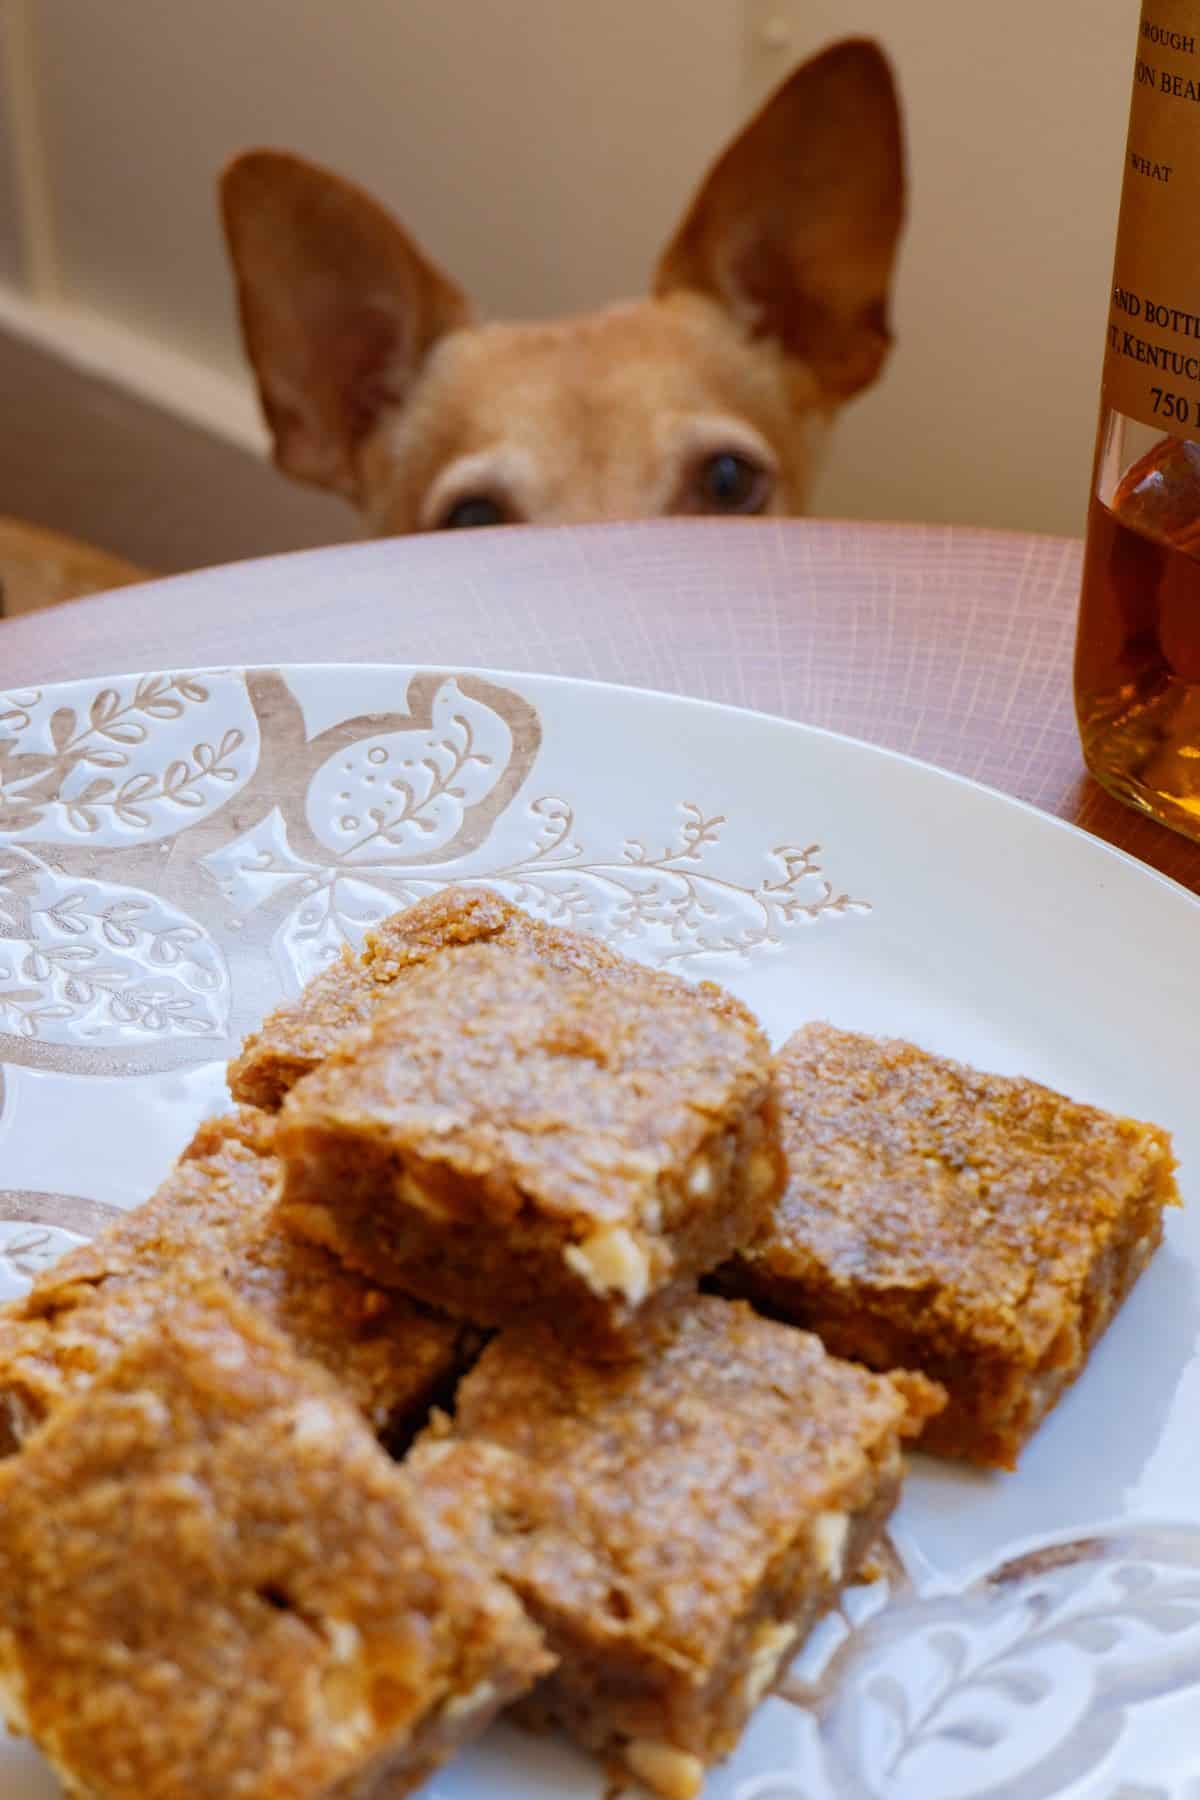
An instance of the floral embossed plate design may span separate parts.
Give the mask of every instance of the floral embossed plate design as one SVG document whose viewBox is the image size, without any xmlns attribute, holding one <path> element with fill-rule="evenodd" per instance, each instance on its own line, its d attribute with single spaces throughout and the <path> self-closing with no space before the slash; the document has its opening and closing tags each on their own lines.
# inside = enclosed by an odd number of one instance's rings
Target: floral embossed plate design
<svg viewBox="0 0 1200 1800">
<path fill-rule="evenodd" d="M 386 914 L 450 881 L 487 882 L 544 917 L 593 929 L 645 960 L 725 982 L 757 1010 L 776 1041 L 806 1017 L 908 1038 L 990 1069 L 1026 1074 L 1100 1105 L 1160 1121 L 1175 1132 L 1188 1211 L 1169 1220 L 1167 1242 L 1079 1383 L 1036 1438 L 1016 1476 L 988 1475 L 916 1457 L 883 1578 L 846 1596 L 756 1718 L 736 1757 L 710 1779 L 709 1800 L 1200 1800 L 1200 1008 L 1200 904 L 1106 846 L 1014 802 L 886 752 L 779 720 L 637 691 L 483 671 L 348 666 L 160 673 L 0 694 L 0 1294 L 17 1292 L 62 1250 L 149 1194 L 201 1116 L 224 1105 L 223 1063 L 262 1012 Z M 437 1800 L 597 1800 L 604 1781 L 566 1746 L 501 1728 L 430 1785 Z M 33 1751 L 0 1744 L 0 1800 L 56 1791 Z"/>
</svg>

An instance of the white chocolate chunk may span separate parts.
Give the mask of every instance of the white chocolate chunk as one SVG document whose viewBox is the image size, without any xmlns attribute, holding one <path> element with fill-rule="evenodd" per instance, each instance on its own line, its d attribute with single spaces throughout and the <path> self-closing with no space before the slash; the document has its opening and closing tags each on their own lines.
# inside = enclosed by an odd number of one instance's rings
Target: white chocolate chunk
<svg viewBox="0 0 1200 1800">
<path fill-rule="evenodd" d="M 625 1760 L 632 1772 L 665 1800 L 695 1800 L 703 1785 L 705 1770 L 699 1758 L 661 1741 L 634 1739 L 626 1747 Z"/>
<path fill-rule="evenodd" d="M 419 1460 L 421 1468 L 426 1469 L 435 1466 L 451 1454 L 456 1447 L 456 1440 L 448 1436 L 440 1439 L 432 1439 L 427 1435 L 422 1438 L 419 1448 Z"/>
<path fill-rule="evenodd" d="M 323 1623 L 323 1629 L 329 1643 L 331 1655 L 334 1662 L 348 1663 L 361 1653 L 362 1639 L 358 1628 L 348 1621 L 336 1619 L 326 1619 Z"/>
<path fill-rule="evenodd" d="M 698 1158 L 693 1165 L 687 1179 L 687 1191 L 694 1198 L 701 1199 L 711 1194 L 713 1183 L 712 1164 L 705 1158 Z"/>
<path fill-rule="evenodd" d="M 662 1232 L 664 1221 L 662 1202 L 656 1192 L 643 1201 L 640 1214 L 640 1220 L 644 1227 L 656 1235 Z"/>
<path fill-rule="evenodd" d="M 320 1677 L 320 1693 L 324 1711 L 323 1730 L 330 1739 L 351 1752 L 370 1741 L 374 1730 L 373 1716 L 369 1705 L 361 1635 L 357 1627 L 345 1620 L 327 1619 L 323 1621 L 323 1630 L 329 1645 L 330 1658 Z"/>
<path fill-rule="evenodd" d="M 405 1204 L 438 1220 L 448 1220 L 453 1216 L 440 1198 L 409 1174 L 405 1173 L 397 1178 L 397 1197 Z"/>
<path fill-rule="evenodd" d="M 785 1656 L 799 1636 L 799 1626 L 794 1623 L 767 1622 L 757 1631 L 753 1640 L 753 1649 L 743 1681 L 743 1689 L 749 1708 L 756 1708 L 775 1680 Z"/>
<path fill-rule="evenodd" d="M 0 1679 L 0 1713 L 11 1731 L 23 1736 L 30 1736 L 30 1724 L 27 1705 L 27 1689 L 24 1674 L 16 1659 L 15 1642 L 11 1633 L 5 1632 L 0 1650 L 0 1660 L 5 1666 L 3 1675 Z"/>
<path fill-rule="evenodd" d="M 318 1244 L 336 1253 L 338 1249 L 338 1237 L 333 1222 L 325 1208 L 316 1205 L 294 1204 L 287 1207 L 288 1228 L 308 1241 Z"/>
<path fill-rule="evenodd" d="M 590 1289 L 600 1297 L 617 1292 L 630 1304 L 636 1306 L 644 1300 L 649 1290 L 649 1263 L 646 1253 L 625 1226 L 614 1226 L 594 1232 L 577 1245 L 569 1245 L 563 1252 L 567 1265 L 584 1280 Z"/>
<path fill-rule="evenodd" d="M 337 1443 L 344 1429 L 339 1430 L 338 1422 L 329 1407 L 322 1400 L 308 1399 L 297 1406 L 292 1415 L 292 1439 L 295 1447 L 318 1446 Z"/>
<path fill-rule="evenodd" d="M 752 1197 L 762 1198 L 775 1187 L 777 1180 L 777 1169 L 774 1160 L 764 1152 L 758 1151 L 750 1159 L 747 1170 L 747 1184 Z"/>
<path fill-rule="evenodd" d="M 843 1572 L 845 1552 L 849 1531 L 849 1517 L 845 1512 L 827 1511 L 818 1516 L 813 1526 L 812 1539 L 818 1567 L 823 1575 L 835 1582 L 840 1580 Z"/>
<path fill-rule="evenodd" d="M 442 1716 L 447 1722 L 461 1720 L 494 1707 L 499 1697 L 499 1689 L 493 1681 L 484 1680 L 463 1694 L 452 1698 L 444 1705 Z"/>
</svg>

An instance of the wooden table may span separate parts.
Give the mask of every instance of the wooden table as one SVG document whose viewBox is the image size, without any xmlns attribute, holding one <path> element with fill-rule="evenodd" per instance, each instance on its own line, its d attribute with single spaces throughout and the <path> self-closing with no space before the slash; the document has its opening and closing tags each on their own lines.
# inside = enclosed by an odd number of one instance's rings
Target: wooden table
<svg viewBox="0 0 1200 1800">
<path fill-rule="evenodd" d="M 368 543 L 225 567 L 99 596 L 0 624 L 0 686 L 9 689 L 96 674 L 213 665 L 318 661 L 388 661 L 554 673 L 669 690 L 772 712 L 871 740 L 989 784 L 1089 829 L 1200 893 L 1200 847 L 1119 806 L 1084 776 L 1074 727 L 1070 677 L 1081 546 L 1063 539 L 937 527 L 826 522 L 662 522 L 639 525 L 460 533 Z"/>
<path fill-rule="evenodd" d="M 103 550 L 20 519 L 0 516 L 0 619 L 9 618 L 51 604 L 147 580 L 147 572 Z"/>
</svg>

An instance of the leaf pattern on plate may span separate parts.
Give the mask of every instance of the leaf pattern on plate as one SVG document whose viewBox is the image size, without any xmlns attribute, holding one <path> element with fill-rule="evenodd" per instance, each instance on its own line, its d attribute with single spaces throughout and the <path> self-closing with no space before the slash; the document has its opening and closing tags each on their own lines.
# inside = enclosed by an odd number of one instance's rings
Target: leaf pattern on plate
<svg viewBox="0 0 1200 1800">
<path fill-rule="evenodd" d="M 224 958 L 204 928 L 150 892 L 63 875 L 25 852 L 0 853 L 0 1052 L 9 1053 L 4 1038 L 27 1044 L 79 1043 L 96 1048 L 178 1036 L 220 1040 L 228 1026 L 229 980 Z"/>
<path fill-rule="evenodd" d="M 103 1203 L 67 1195 L 0 1189 L 0 1300 L 11 1299 L 26 1291 L 32 1281 L 69 1249 L 93 1237 L 118 1215 L 118 1210 Z"/>
<path fill-rule="evenodd" d="M 263 755 L 249 798 L 262 794 L 271 803 L 259 814 L 242 802 L 255 821 L 237 836 L 202 851 L 200 860 L 241 927 L 247 913 L 262 942 L 260 920 L 270 924 L 269 953 L 284 991 L 293 993 L 346 945 L 358 949 L 369 926 L 409 902 L 401 874 L 445 859 L 451 867 L 484 842 L 526 778 L 541 742 L 536 711 L 515 692 L 477 676 L 421 673 L 406 679 L 405 712 L 358 715 L 309 737 L 301 710 L 281 677 L 267 672 L 247 672 L 247 686 L 263 728 Z"/>
<path fill-rule="evenodd" d="M 86 1240 L 55 1226 L 22 1223 L 12 1227 L 5 1221 L 0 1221 L 0 1259 L 9 1277 L 28 1284 L 53 1265 L 66 1250 Z"/>
<path fill-rule="evenodd" d="M 0 738 L 7 736 L 14 737 L 27 728 L 31 721 L 34 709 L 41 703 L 42 693 L 37 689 L 0 691 Z"/>
<path fill-rule="evenodd" d="M 252 827 L 204 857 L 205 868 L 218 885 L 227 904 L 239 912 L 270 906 L 279 895 L 325 872 L 321 863 L 296 854 L 292 849 L 283 812 L 276 804 Z"/>
<path fill-rule="evenodd" d="M 501 713 L 465 692 L 457 680 L 447 679 L 433 693 L 428 726 L 367 735 L 333 754 L 311 780 L 306 803 L 308 822 L 315 836 L 344 866 L 404 862 L 443 851 L 461 832 L 466 815 L 489 799 L 509 766 L 513 751 L 513 735 Z"/>
<path fill-rule="evenodd" d="M 545 795 L 527 807 L 531 829 L 528 855 L 507 862 L 396 869 L 383 864 L 363 868 L 360 880 L 338 865 L 319 866 L 293 852 L 284 815 L 276 807 L 249 832 L 205 859 L 227 895 L 251 909 L 284 903 L 290 908 L 272 943 L 275 954 L 293 992 L 346 946 L 357 951 L 368 928 L 387 915 L 451 884 L 489 886 L 551 923 L 584 928 L 635 949 L 646 960 L 665 965 L 710 956 L 743 958 L 781 942 L 784 933 L 830 916 L 870 912 L 870 903 L 836 891 L 819 863 L 820 845 L 778 846 L 765 853 L 762 873 L 742 883 L 705 866 L 710 849 L 718 845 L 726 820 L 689 801 L 681 802 L 676 840 L 657 850 L 638 839 L 625 839 L 609 854 L 588 852 L 578 838 L 574 808 L 560 796 Z"/>
<path fill-rule="evenodd" d="M 367 931 L 397 910 L 396 899 L 384 889 L 341 876 L 328 882 L 301 883 L 299 904 L 289 912 L 272 939 L 271 952 L 285 987 L 296 991 L 346 949 L 356 952 L 362 948 Z"/>
<path fill-rule="evenodd" d="M 662 965 L 710 955 L 743 957 L 758 949 L 778 943 L 787 927 L 812 923 L 825 915 L 870 912 L 869 903 L 835 891 L 818 862 L 820 846 L 779 845 L 764 854 L 767 868 L 754 879 L 738 881 L 705 866 L 710 848 L 719 844 L 726 817 L 708 813 L 691 800 L 681 802 L 675 840 L 658 850 L 637 838 L 626 838 L 612 854 L 590 852 L 577 840 L 575 810 L 565 798 L 545 796 L 531 803 L 530 814 L 537 827 L 528 857 L 479 877 L 505 890 L 519 904 L 556 922 L 584 925 L 613 940 L 637 941 L 650 959 Z"/>
<path fill-rule="evenodd" d="M 44 693 L 33 691 L 0 696 L 0 836 L 13 843 L 69 844 L 91 842 L 117 847 L 168 837 L 222 806 L 251 777 L 257 758 L 259 733 L 241 678 L 220 673 L 209 676 L 155 674 L 106 685 L 75 683 Z"/>
<path fill-rule="evenodd" d="M 1163 1527 L 1124 1537 L 1052 1545 L 1002 1566 L 960 1595 L 898 1600 L 846 1635 L 825 1669 L 809 1687 L 789 1681 L 788 1697 L 818 1713 L 826 1776 L 836 1800 L 994 1800 L 1018 1792 L 1023 1800 L 1048 1800 L 1102 1765 L 1123 1736 L 1130 1709 L 1172 1695 L 1194 1692 L 1200 1707 L 1200 1530 Z"/>
</svg>

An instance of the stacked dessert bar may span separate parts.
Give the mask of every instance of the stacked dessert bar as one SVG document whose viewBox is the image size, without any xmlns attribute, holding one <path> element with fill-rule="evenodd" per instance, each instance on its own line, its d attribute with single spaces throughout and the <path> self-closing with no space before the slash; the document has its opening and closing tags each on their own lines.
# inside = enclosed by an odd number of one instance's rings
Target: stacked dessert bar
<svg viewBox="0 0 1200 1800">
<path fill-rule="evenodd" d="M 1166 1134 L 897 1045 L 808 1026 L 775 1059 L 753 1015 L 720 988 L 645 969 L 592 938 L 539 923 L 486 890 L 450 889 L 397 915 L 264 1023 L 229 1070 L 237 1110 L 205 1124 L 153 1200 L 49 1271 L 0 1317 L 0 1682 L 9 1725 L 34 1737 L 73 1793 L 120 1796 L 235 1793 L 249 1800 L 404 1793 L 511 1702 L 529 1724 L 555 1726 L 667 1800 L 691 1800 L 843 1586 L 862 1578 L 901 1488 L 904 1440 L 1005 1467 L 1075 1374 L 1157 1243 L 1175 1184 Z"/>
</svg>

